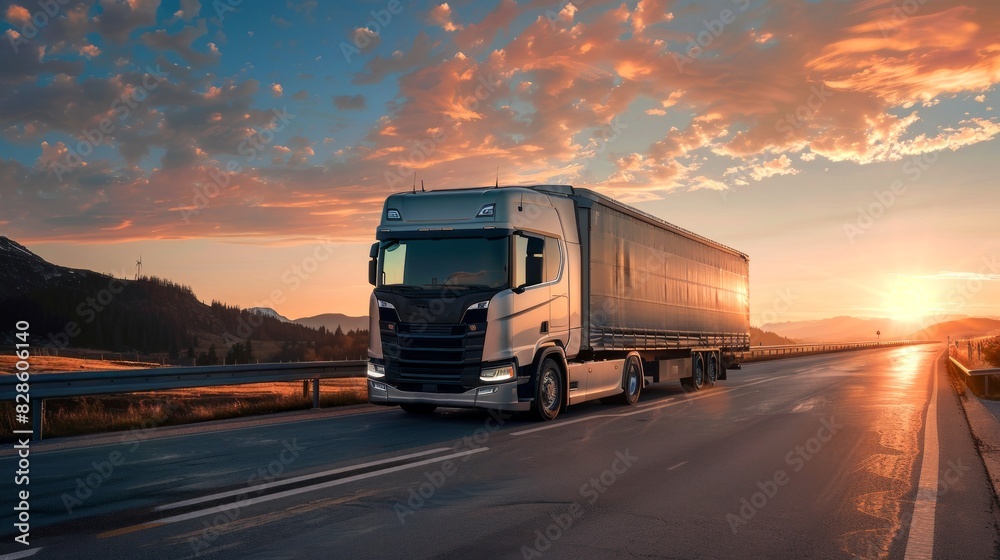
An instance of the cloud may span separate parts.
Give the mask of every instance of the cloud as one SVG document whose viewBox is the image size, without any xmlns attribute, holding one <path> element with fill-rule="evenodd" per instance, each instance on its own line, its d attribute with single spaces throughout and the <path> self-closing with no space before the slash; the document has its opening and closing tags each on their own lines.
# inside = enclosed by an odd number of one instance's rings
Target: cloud
<svg viewBox="0 0 1000 560">
<path fill-rule="evenodd" d="M 100 11 L 95 18 L 96 23 L 101 35 L 113 43 L 120 45 L 124 44 L 136 29 L 156 25 L 156 13 L 160 3 L 159 0 L 131 0 L 124 2 L 117 0 L 99 0 Z"/>
<path fill-rule="evenodd" d="M 354 95 L 345 95 L 335 96 L 332 98 L 334 106 L 342 111 L 355 110 L 362 110 L 366 108 L 366 100 L 364 95 L 360 94 Z"/>
<path fill-rule="evenodd" d="M 1000 281 L 1000 274 L 980 273 L 960 271 L 943 271 L 938 273 L 925 275 L 913 276 L 916 278 L 935 280 L 953 280 L 976 281 Z"/>
<path fill-rule="evenodd" d="M 463 29 L 462 25 L 453 23 L 453 15 L 450 7 L 448 3 L 442 3 L 430 10 L 428 20 L 431 23 L 440 26 L 444 31 L 453 32 Z"/>
<path fill-rule="evenodd" d="M 278 98 L 283 95 L 283 88 L 281 84 L 277 83 L 272 83 L 271 90 L 273 97 Z"/>
<path fill-rule="evenodd" d="M 4 14 L 6 21 L 15 26 L 25 26 L 31 21 L 31 13 L 25 8 L 16 4 L 10 4 L 7 8 Z"/>
<path fill-rule="evenodd" d="M 195 26 L 186 26 L 176 33 L 171 34 L 161 29 L 140 35 L 139 40 L 149 47 L 156 50 L 174 52 L 191 65 L 198 67 L 213 63 L 218 60 L 218 52 L 213 43 L 208 43 L 209 53 L 199 52 L 192 47 L 193 42 L 207 32 L 206 22 L 201 18 Z"/>
</svg>

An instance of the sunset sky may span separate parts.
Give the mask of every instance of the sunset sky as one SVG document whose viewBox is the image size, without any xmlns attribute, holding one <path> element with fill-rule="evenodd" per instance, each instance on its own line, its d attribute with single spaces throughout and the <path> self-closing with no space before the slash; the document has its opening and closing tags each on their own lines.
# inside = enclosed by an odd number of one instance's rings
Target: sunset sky
<svg viewBox="0 0 1000 560">
<path fill-rule="evenodd" d="M 751 255 L 751 322 L 755 324 L 846 315 L 911 319 L 957 314 L 1000 317 L 1000 95 L 1000 3 L 995 0 L 633 1 L 372 2 L 140 0 L 71 1 L 52 16 L 35 0 L 0 3 L 0 231 L 53 263 L 132 277 L 140 254 L 144 272 L 191 286 L 201 300 L 273 307 L 291 319 L 328 312 L 367 314 L 366 260 L 384 197 L 410 188 L 414 171 L 430 190 L 493 184 L 499 166 L 500 184 L 558 183 L 593 188 Z"/>
</svg>

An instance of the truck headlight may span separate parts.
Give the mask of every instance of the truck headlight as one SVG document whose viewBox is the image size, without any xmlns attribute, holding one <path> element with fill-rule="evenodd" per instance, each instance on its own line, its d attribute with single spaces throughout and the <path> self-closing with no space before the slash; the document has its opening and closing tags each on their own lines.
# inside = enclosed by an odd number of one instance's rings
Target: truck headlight
<svg viewBox="0 0 1000 560">
<path fill-rule="evenodd" d="M 494 366 L 483 368 L 480 375 L 480 380 L 486 382 L 493 382 L 515 378 L 515 371 L 513 365 L 507 363 L 506 365 Z"/>
<path fill-rule="evenodd" d="M 384 365 L 376 364 L 369 362 L 367 366 L 367 376 L 371 378 L 381 378 L 385 377 L 385 369 Z"/>
</svg>

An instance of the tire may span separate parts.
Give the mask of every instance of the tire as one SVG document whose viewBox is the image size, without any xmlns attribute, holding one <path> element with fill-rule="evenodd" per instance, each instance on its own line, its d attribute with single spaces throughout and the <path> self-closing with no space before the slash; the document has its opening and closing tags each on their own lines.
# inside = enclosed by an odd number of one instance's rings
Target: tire
<svg viewBox="0 0 1000 560">
<path fill-rule="evenodd" d="M 563 391 L 562 374 L 557 362 L 551 358 L 545 358 L 540 364 L 536 380 L 534 399 L 532 405 L 532 411 L 536 419 L 543 421 L 550 421 L 556 418 L 561 408 L 563 400 Z"/>
<path fill-rule="evenodd" d="M 437 405 L 414 403 L 408 403 L 404 404 L 400 404 L 401 409 L 409 414 L 422 415 L 427 415 L 432 413 L 437 409 Z"/>
<path fill-rule="evenodd" d="M 705 388 L 714 388 L 718 379 L 719 365 L 718 360 L 715 353 L 711 353 L 708 357 L 705 374 Z"/>
<path fill-rule="evenodd" d="M 693 392 L 699 391 L 703 388 L 705 379 L 704 364 L 701 354 L 696 353 L 692 359 L 692 376 L 681 380 L 683 386 L 686 389 Z"/>
<path fill-rule="evenodd" d="M 643 373 L 641 361 L 635 356 L 631 356 L 626 359 L 623 374 L 623 393 L 612 397 L 614 403 L 629 406 L 634 405 L 638 400 L 642 389 L 643 381 Z"/>
</svg>

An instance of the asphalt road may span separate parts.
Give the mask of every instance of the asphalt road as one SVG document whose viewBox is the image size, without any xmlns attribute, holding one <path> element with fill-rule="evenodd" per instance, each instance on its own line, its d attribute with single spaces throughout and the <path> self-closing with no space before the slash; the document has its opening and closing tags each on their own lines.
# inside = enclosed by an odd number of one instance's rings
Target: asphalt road
<svg viewBox="0 0 1000 560">
<path fill-rule="evenodd" d="M 5 481 L 1 552 L 40 558 L 615 558 L 931 558 L 1000 558 L 997 504 L 936 345 L 839 353 L 749 364 L 712 390 L 687 394 L 676 384 L 647 387 L 635 408 L 591 403 L 571 408 L 551 424 L 450 409 L 422 418 L 391 410 L 159 438 L 154 431 L 137 432 L 131 441 L 59 450 L 34 449 L 30 469 L 30 547 L 14 543 L 12 508 L 16 487 Z M 3 480 L 11 481 L 17 458 L 0 457 Z"/>
</svg>

